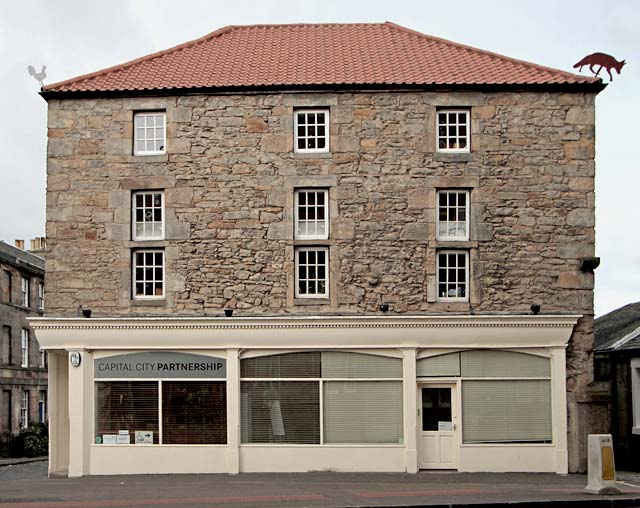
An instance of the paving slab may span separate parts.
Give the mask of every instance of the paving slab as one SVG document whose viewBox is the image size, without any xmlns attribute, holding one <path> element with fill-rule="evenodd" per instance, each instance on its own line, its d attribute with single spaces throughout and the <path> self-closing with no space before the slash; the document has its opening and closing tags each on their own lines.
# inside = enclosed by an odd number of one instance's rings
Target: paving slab
<svg viewBox="0 0 640 508">
<path fill-rule="evenodd" d="M 640 483 L 633 484 L 640 476 L 628 475 L 619 485 L 623 493 L 618 496 L 594 496 L 585 493 L 586 476 L 525 473 L 517 474 L 422 472 L 415 475 L 396 473 L 355 473 L 321 472 L 297 474 L 185 475 L 151 475 L 95 476 L 79 478 L 46 478 L 46 463 L 37 462 L 0 469 L 0 508 L 42 508 L 161 507 L 166 508 L 193 507 L 280 508 L 307 507 L 311 508 L 384 507 L 483 507 L 538 508 L 549 507 L 584 508 L 640 506 Z"/>
</svg>

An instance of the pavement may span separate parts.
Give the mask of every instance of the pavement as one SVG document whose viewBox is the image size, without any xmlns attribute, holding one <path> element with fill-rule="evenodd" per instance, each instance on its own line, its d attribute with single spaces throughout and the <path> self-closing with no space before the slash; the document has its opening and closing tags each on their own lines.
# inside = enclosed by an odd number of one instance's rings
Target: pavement
<svg viewBox="0 0 640 508">
<path fill-rule="evenodd" d="M 640 473 L 622 473 L 618 475 L 622 494 L 617 496 L 593 496 L 585 493 L 586 476 L 531 473 L 491 473 L 421 472 L 415 475 L 399 473 L 355 473 L 317 472 L 300 474 L 170 475 L 93 476 L 80 478 L 47 478 L 47 463 L 40 461 L 0 467 L 0 508 L 86 508 L 119 507 L 168 508 L 226 507 L 237 508 L 280 508 L 307 507 L 311 508 L 382 507 L 463 507 L 556 508 L 640 507 Z"/>
</svg>

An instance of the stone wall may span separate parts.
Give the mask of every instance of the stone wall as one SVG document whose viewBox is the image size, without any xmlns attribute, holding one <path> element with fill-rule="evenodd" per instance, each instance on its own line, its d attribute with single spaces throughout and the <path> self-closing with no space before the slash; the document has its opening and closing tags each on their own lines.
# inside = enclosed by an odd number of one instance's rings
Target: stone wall
<svg viewBox="0 0 640 508">
<path fill-rule="evenodd" d="M 65 100 L 49 100 L 47 219 L 47 315 L 76 316 L 80 306 L 91 308 L 96 316 L 177 314 L 184 315 L 221 315 L 222 306 L 234 307 L 239 315 L 271 314 L 376 313 L 380 303 L 389 303 L 393 313 L 490 312 L 528 313 L 532 303 L 542 304 L 542 312 L 569 312 L 583 314 L 568 351 L 568 391 L 581 394 L 592 378 L 593 275 L 580 272 L 580 258 L 594 255 L 594 95 L 581 93 L 449 93 L 387 92 L 381 93 L 266 94 Z M 294 296 L 294 246 L 293 233 L 293 196 L 295 187 L 328 186 L 330 195 L 330 238 L 322 243 L 330 248 L 330 298 L 326 301 L 297 301 Z M 470 302 L 443 303 L 436 300 L 436 250 L 455 245 L 435 240 L 435 195 L 438 188 L 471 189 L 471 232 L 469 241 L 454 244 L 470 252 L 471 274 Z M 165 301 L 131 301 L 131 249 L 142 246 L 165 247 L 167 290 Z M 141 189 L 164 189 L 167 215 L 166 240 L 158 242 L 131 242 L 131 191 Z M 311 156 L 293 153 L 293 108 L 299 106 L 331 107 L 331 153 Z M 436 108 L 449 106 L 472 107 L 472 150 L 470 154 L 435 153 Z M 132 156 L 132 111 L 161 109 L 167 112 L 167 155 Z"/>
</svg>

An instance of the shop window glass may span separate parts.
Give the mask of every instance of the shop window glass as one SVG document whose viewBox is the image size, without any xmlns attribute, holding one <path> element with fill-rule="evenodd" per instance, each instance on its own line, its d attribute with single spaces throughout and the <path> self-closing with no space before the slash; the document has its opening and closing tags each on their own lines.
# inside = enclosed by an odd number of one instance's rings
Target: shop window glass
<svg viewBox="0 0 640 508">
<path fill-rule="evenodd" d="M 242 382 L 241 414 L 242 428 L 242 443 L 285 443 L 320 444 L 319 411 L 319 386 L 318 382 L 296 381 L 255 381 L 257 382 Z"/>
<path fill-rule="evenodd" d="M 463 377 L 546 377 L 550 376 L 550 362 L 549 358 L 542 357 L 523 353 L 495 350 L 473 350 L 461 352 L 461 372 Z"/>
<path fill-rule="evenodd" d="M 241 431 L 243 443 L 288 443 L 311 444 L 338 443 L 399 443 L 402 438 L 402 359 L 365 354 L 341 352 L 304 352 L 245 359 L 241 363 Z M 271 378 L 255 380 L 251 378 Z"/>
<path fill-rule="evenodd" d="M 402 378 L 402 363 L 400 359 L 366 354 L 338 352 L 321 352 L 322 378 Z"/>
<path fill-rule="evenodd" d="M 163 433 L 162 440 L 163 444 L 226 444 L 227 440 L 226 415 L 226 382 L 184 382 L 162 381 L 162 424 Z"/>
<path fill-rule="evenodd" d="M 417 377 L 437 377 L 460 376 L 460 353 L 450 353 L 421 359 L 417 361 Z"/>
<path fill-rule="evenodd" d="M 152 433 L 152 442 L 157 445 L 159 441 L 158 430 L 158 382 L 120 381 L 96 383 L 96 437 L 103 443 L 109 443 L 118 438 L 104 436 L 116 436 L 123 431 L 128 431 L 129 443 L 134 444 L 136 431 L 144 431 L 148 434 Z"/>
<path fill-rule="evenodd" d="M 402 443 L 403 430 L 402 425 L 402 383 L 395 381 L 361 381 L 357 382 L 343 381 L 328 381 L 323 383 L 323 407 L 324 443 Z"/>
<path fill-rule="evenodd" d="M 516 443 L 535 442 L 540 443 L 551 442 L 552 437 L 551 422 L 551 389 L 549 380 L 463 380 L 462 388 L 463 443 L 496 443 L 507 442 Z"/>
<path fill-rule="evenodd" d="M 241 363 L 241 377 L 246 378 L 316 378 L 320 377 L 320 352 L 305 352 L 303 353 L 289 353 L 277 355 L 243 359 Z"/>
</svg>

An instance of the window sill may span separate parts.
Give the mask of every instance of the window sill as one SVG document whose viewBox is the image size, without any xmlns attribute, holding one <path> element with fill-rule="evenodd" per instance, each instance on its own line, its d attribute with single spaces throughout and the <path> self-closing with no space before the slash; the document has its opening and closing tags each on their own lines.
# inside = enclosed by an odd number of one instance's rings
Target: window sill
<svg viewBox="0 0 640 508">
<path fill-rule="evenodd" d="M 164 162 L 168 162 L 168 153 L 158 154 L 141 155 L 143 154 L 135 155 L 131 155 L 129 161 L 130 162 L 145 162 L 149 163 Z"/>
<path fill-rule="evenodd" d="M 554 443 L 527 443 L 523 442 L 521 443 L 468 443 L 466 444 L 464 443 L 459 446 L 462 448 L 471 448 L 476 447 L 480 448 L 493 447 L 556 447 Z"/>
<path fill-rule="evenodd" d="M 165 238 L 165 240 L 131 240 L 127 242 L 126 247 L 134 249 L 157 249 L 164 248 L 168 246 L 168 242 Z"/>
<path fill-rule="evenodd" d="M 473 160 L 473 154 L 469 152 L 448 153 L 444 152 L 439 152 L 435 151 L 435 160 L 441 162 L 468 162 Z"/>
<path fill-rule="evenodd" d="M 632 427 L 632 434 L 639 435 L 640 435 L 640 427 Z"/>
<path fill-rule="evenodd" d="M 330 305 L 331 301 L 328 297 L 326 298 L 294 298 L 294 305 L 304 306 L 319 305 Z"/>
<path fill-rule="evenodd" d="M 293 154 L 294 158 L 305 159 L 330 159 L 332 156 L 331 152 L 313 152 L 309 153 L 305 152 L 295 152 L 294 150 Z"/>
<path fill-rule="evenodd" d="M 478 248 L 478 241 L 462 240 L 436 240 L 435 249 L 465 249 Z"/>
<path fill-rule="evenodd" d="M 160 299 L 131 299 L 131 306 L 136 307 L 161 307 L 166 306 L 166 298 Z"/>
<path fill-rule="evenodd" d="M 332 241 L 328 239 L 320 239 L 316 240 L 308 239 L 294 239 L 293 244 L 296 246 L 328 246 L 332 245 Z"/>
</svg>

